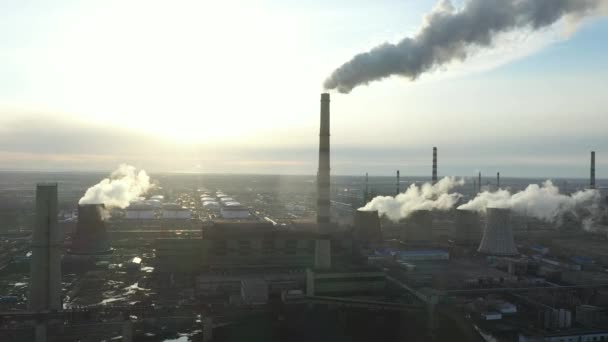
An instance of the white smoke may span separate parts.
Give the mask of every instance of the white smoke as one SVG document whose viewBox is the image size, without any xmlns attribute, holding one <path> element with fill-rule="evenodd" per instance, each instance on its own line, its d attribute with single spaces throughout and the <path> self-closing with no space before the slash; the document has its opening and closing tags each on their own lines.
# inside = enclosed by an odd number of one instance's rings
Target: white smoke
<svg viewBox="0 0 608 342">
<path fill-rule="evenodd" d="M 150 179 L 144 169 L 137 172 L 135 167 L 127 164 L 122 164 L 113 172 L 109 178 L 105 178 L 97 184 L 87 189 L 83 197 L 79 200 L 79 204 L 94 204 L 103 203 L 108 208 L 116 207 L 121 208 L 126 208 L 130 202 L 136 199 L 147 191 L 151 186 Z"/>
<path fill-rule="evenodd" d="M 512 194 L 507 190 L 501 189 L 494 192 L 482 192 L 469 202 L 458 207 L 458 209 L 472 210 L 483 212 L 489 207 L 498 208 L 508 208 L 519 214 L 543 220 L 549 222 L 560 222 L 563 215 L 567 213 L 571 213 L 576 214 L 577 210 L 582 208 L 591 209 L 597 206 L 600 199 L 600 195 L 598 191 L 590 189 L 579 191 L 570 195 L 560 194 L 558 188 L 549 179 L 540 186 L 536 184 L 532 184 L 522 191 Z"/>
<path fill-rule="evenodd" d="M 386 216 L 391 220 L 395 222 L 407 217 L 413 212 L 417 210 L 449 210 L 454 206 L 461 196 L 459 193 L 449 193 L 454 187 L 464 185 L 464 179 L 457 180 L 453 177 L 446 177 L 434 184 L 426 183 L 420 186 L 413 184 L 404 192 L 394 197 L 390 196 L 377 196 L 364 206 L 361 210 L 377 210 L 381 216 Z"/>
</svg>

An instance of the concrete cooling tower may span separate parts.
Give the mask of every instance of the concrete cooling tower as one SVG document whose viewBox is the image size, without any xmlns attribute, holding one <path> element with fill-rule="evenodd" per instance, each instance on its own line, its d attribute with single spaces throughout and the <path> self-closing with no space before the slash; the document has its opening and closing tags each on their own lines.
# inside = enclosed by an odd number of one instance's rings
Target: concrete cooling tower
<svg viewBox="0 0 608 342">
<path fill-rule="evenodd" d="M 78 206 L 78 221 L 75 234 L 73 238 L 71 247 L 69 251 L 70 254 L 87 255 L 93 255 L 108 254 L 112 252 L 110 245 L 103 214 L 106 207 L 102 204 L 87 204 Z"/>
<path fill-rule="evenodd" d="M 486 225 L 482 239 L 478 249 L 480 253 L 499 256 L 512 256 L 518 254 L 513 235 L 511 224 L 511 214 L 509 209 L 495 208 L 487 208 L 487 212 Z"/>
<path fill-rule="evenodd" d="M 382 240 L 381 226 L 378 211 L 365 211 L 360 209 L 355 212 L 354 225 L 354 231 L 353 231 L 355 239 L 359 241 L 378 241 Z"/>
<path fill-rule="evenodd" d="M 454 236 L 455 242 L 460 245 L 477 245 L 480 243 L 482 236 L 482 228 L 478 212 L 470 210 L 457 209 L 456 212 Z"/>
<path fill-rule="evenodd" d="M 431 210 L 415 210 L 408 218 L 404 220 L 404 224 L 401 235 L 401 240 L 406 243 L 430 243 L 433 239 L 432 214 Z"/>
</svg>

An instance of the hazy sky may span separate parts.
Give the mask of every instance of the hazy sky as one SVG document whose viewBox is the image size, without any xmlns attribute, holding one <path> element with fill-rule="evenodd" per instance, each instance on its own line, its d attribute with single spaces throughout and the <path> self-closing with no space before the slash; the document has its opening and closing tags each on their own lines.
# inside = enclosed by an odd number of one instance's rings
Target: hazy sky
<svg viewBox="0 0 608 342">
<path fill-rule="evenodd" d="M 433 8 L 435 0 L 245 1 L 67 1 L 0 1 L 0 169 L 110 170 L 124 161 L 154 171 L 232 172 L 245 173 L 315 173 L 318 141 L 319 99 L 322 82 L 332 71 L 355 54 L 387 41 L 394 42 L 419 30 L 423 16 Z M 576 32 L 567 34 L 563 22 L 535 34 L 524 30 L 501 36 L 493 49 L 479 51 L 473 59 L 434 71 L 415 82 L 396 77 L 355 89 L 350 95 L 332 94 L 332 172 L 338 174 L 391 174 L 398 168 L 403 175 L 430 175 L 431 147 L 439 146 L 440 174 L 470 175 L 479 170 L 490 175 L 499 170 L 506 176 L 588 176 L 589 150 L 597 150 L 598 177 L 608 176 L 608 19 L 597 18 L 583 22 Z"/>
</svg>

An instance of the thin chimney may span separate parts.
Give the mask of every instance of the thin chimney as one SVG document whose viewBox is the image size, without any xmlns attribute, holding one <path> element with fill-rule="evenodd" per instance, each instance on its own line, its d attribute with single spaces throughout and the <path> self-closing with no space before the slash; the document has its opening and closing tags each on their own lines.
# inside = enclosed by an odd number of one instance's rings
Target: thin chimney
<svg viewBox="0 0 608 342">
<path fill-rule="evenodd" d="M 400 172 L 401 171 L 397 170 L 396 175 L 397 176 L 396 183 L 396 194 L 397 196 L 400 192 Z"/>
<path fill-rule="evenodd" d="M 595 189 L 596 188 L 595 171 L 595 151 L 591 151 L 591 156 L 590 175 L 590 187 L 591 189 Z"/>
<path fill-rule="evenodd" d="M 497 172 L 497 179 L 496 183 L 497 187 L 497 190 L 500 189 L 500 172 Z"/>
<path fill-rule="evenodd" d="M 368 178 L 368 174 L 366 171 L 365 178 L 365 183 L 364 197 L 363 199 L 365 205 L 368 202 L 369 198 L 369 185 Z"/>
<path fill-rule="evenodd" d="M 324 230 L 322 226 L 330 223 L 330 93 L 321 93 L 321 99 L 320 114 L 319 159 L 317 179 L 317 193 L 318 197 L 317 202 L 317 221 L 320 230 Z"/>
<path fill-rule="evenodd" d="M 432 184 L 435 184 L 437 181 L 437 147 L 433 147 L 433 156 L 432 175 Z"/>
<path fill-rule="evenodd" d="M 478 192 L 481 192 L 482 185 L 481 182 L 481 173 L 479 170 L 478 177 Z"/>
</svg>

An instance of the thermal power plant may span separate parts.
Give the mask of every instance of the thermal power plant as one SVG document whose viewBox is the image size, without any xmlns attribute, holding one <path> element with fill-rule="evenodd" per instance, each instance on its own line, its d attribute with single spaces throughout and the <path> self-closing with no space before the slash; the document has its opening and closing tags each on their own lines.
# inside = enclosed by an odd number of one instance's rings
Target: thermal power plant
<svg viewBox="0 0 608 342">
<path fill-rule="evenodd" d="M 355 213 L 353 234 L 355 239 L 362 242 L 382 241 L 382 236 L 380 218 L 377 210 L 369 211 L 358 209 Z"/>
<path fill-rule="evenodd" d="M 57 184 L 38 184 L 36 189 L 35 220 L 35 225 L 32 237 L 32 250 L 30 270 L 30 283 L 28 301 L 28 311 L 62 310 L 61 298 L 61 273 L 60 248 L 62 244 L 62 234 L 58 231 L 57 218 L 58 209 L 57 202 Z"/>
<path fill-rule="evenodd" d="M 499 256 L 511 256 L 518 255 L 518 251 L 516 246 L 511 225 L 511 213 L 509 209 L 501 208 L 487 208 L 486 215 L 486 225 L 482 239 L 478 249 L 478 252 L 490 255 Z"/>
<path fill-rule="evenodd" d="M 480 217 L 477 211 L 457 209 L 454 230 L 454 239 L 457 244 L 462 245 L 473 245 L 478 246 L 482 237 L 482 227 Z"/>
<path fill-rule="evenodd" d="M 427 244 L 433 241 L 433 219 L 431 210 L 415 210 L 409 217 L 404 220 L 401 235 L 401 241 L 410 244 Z"/>
<path fill-rule="evenodd" d="M 590 173 L 590 189 L 594 189 L 596 188 L 595 169 L 595 151 L 591 151 Z"/>
<path fill-rule="evenodd" d="M 433 147 L 433 155 L 432 174 L 432 184 L 435 184 L 437 181 L 437 147 Z"/>
<path fill-rule="evenodd" d="M 78 221 L 72 243 L 68 253 L 78 255 L 97 255 L 108 254 L 112 252 L 106 228 L 105 220 L 106 210 L 104 204 L 86 204 L 78 206 Z"/>
</svg>

